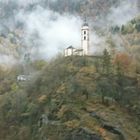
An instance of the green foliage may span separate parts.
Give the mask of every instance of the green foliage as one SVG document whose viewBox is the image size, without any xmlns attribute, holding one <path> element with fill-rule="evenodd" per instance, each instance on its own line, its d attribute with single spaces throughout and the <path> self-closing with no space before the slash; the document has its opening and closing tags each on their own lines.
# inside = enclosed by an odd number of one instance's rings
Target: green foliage
<svg viewBox="0 0 140 140">
<path fill-rule="evenodd" d="M 135 27 L 138 32 L 140 32 L 140 23 L 137 23 Z"/>
<path fill-rule="evenodd" d="M 103 60 L 102 65 L 104 75 L 105 74 L 109 74 L 111 71 L 111 57 L 108 51 L 107 50 L 106 48 L 103 53 L 103 58 L 102 62 Z"/>
<path fill-rule="evenodd" d="M 46 64 L 46 62 L 36 62 L 32 65 L 39 71 L 39 74 L 29 82 L 25 83 L 17 83 L 13 78 L 7 79 L 4 77 L 2 77 L 1 82 L 7 83 L 7 85 L 3 85 L 0 90 L 3 93 L 0 97 L 0 131 L 4 133 L 0 133 L 0 139 L 8 140 L 13 139 L 22 140 L 40 140 L 44 138 L 61 139 L 65 140 L 66 136 L 63 134 L 70 134 L 69 130 L 70 131 L 77 130 L 83 124 L 89 126 L 91 129 L 96 130 L 91 122 L 95 122 L 90 117 L 86 108 L 87 105 L 92 104 L 91 108 L 96 105 L 92 103 L 95 103 L 98 96 L 105 105 L 109 105 L 107 101 L 111 99 L 112 101 L 116 100 L 120 105 L 126 106 L 130 103 L 133 108 L 134 112 L 138 107 L 137 102 L 138 92 L 136 84 L 135 78 L 129 78 L 125 75 L 121 65 L 117 65 L 117 63 L 112 63 L 111 57 L 108 51 L 105 49 L 102 57 L 66 57 L 68 58 L 58 57 Z M 15 74 L 19 71 L 14 71 L 11 73 Z M 87 117 L 92 121 L 88 123 Z M 136 104 L 133 103 L 134 99 Z M 115 68 L 115 74 L 113 68 Z M 9 128 L 5 128 L 6 125 Z M 4 90 L 1 89 L 4 87 Z M 14 128 L 15 134 L 13 131 Z"/>
<path fill-rule="evenodd" d="M 111 36 L 107 39 L 107 42 L 110 48 L 115 48 L 116 46 L 115 42 L 114 41 Z"/>
<path fill-rule="evenodd" d="M 111 30 L 111 31 L 113 34 L 121 32 L 120 31 L 120 27 L 116 25 L 117 26 L 112 27 Z"/>
<path fill-rule="evenodd" d="M 17 92 L 19 89 L 19 87 L 17 83 L 13 83 L 11 86 L 12 93 L 13 92 Z"/>
<path fill-rule="evenodd" d="M 44 60 L 37 60 L 33 62 L 31 63 L 33 64 L 31 64 L 35 70 L 43 70 L 43 69 L 47 64 L 48 63 Z"/>
<path fill-rule="evenodd" d="M 140 17 L 139 19 L 140 16 L 139 16 L 135 18 L 129 22 L 125 25 L 122 25 L 121 29 L 121 33 L 124 34 L 129 34 L 134 33 L 134 31 L 140 32 Z"/>
</svg>

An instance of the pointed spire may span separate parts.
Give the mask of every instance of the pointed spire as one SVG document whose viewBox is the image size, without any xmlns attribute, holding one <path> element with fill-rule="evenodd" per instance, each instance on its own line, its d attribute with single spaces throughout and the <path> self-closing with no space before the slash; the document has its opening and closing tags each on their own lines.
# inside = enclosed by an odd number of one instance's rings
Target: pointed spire
<svg viewBox="0 0 140 140">
<path fill-rule="evenodd" d="M 87 19 L 86 15 L 85 17 L 83 26 L 88 26 Z"/>
<path fill-rule="evenodd" d="M 87 17 L 85 16 L 84 22 L 87 23 Z"/>
</svg>

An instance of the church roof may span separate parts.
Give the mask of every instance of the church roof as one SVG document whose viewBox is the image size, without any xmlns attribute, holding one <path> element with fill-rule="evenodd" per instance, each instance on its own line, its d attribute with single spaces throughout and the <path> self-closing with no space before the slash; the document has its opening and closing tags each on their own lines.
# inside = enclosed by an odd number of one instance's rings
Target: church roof
<svg viewBox="0 0 140 140">
<path fill-rule="evenodd" d="M 66 49 L 76 49 L 72 46 L 70 46 Z"/>
<path fill-rule="evenodd" d="M 83 49 L 76 49 L 75 52 L 79 52 L 83 51 Z"/>
<path fill-rule="evenodd" d="M 84 26 L 89 26 L 88 23 L 85 22 L 83 25 Z"/>
</svg>

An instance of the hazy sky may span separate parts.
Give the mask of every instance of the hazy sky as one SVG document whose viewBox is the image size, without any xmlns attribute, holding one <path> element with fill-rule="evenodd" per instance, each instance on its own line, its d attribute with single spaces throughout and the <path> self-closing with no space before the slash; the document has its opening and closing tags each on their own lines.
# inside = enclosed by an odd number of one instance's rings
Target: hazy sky
<svg viewBox="0 0 140 140">
<path fill-rule="evenodd" d="M 44 58 L 51 58 L 57 54 L 59 52 L 63 52 L 64 48 L 68 47 L 68 46 L 72 45 L 75 47 L 80 47 L 81 43 L 81 26 L 83 22 L 83 21 L 80 16 L 75 15 L 71 15 L 67 13 L 64 13 L 63 15 L 53 11 L 49 9 L 46 9 L 38 5 L 33 9 L 30 11 L 25 11 L 24 8 L 25 7 L 31 3 L 36 3 L 45 0 L 0 0 L 0 2 L 7 3 L 7 7 L 9 3 L 10 4 L 12 4 L 8 2 L 14 2 L 23 7 L 18 9 L 14 12 L 14 16 L 6 19 L 5 26 L 7 23 L 7 26 L 13 28 L 15 23 L 20 22 L 24 23 L 24 37 L 23 39 L 26 46 L 28 46 L 28 49 L 24 50 L 23 54 L 27 52 L 31 52 L 36 57 L 40 55 Z M 136 4 L 136 0 L 123 0 L 119 6 L 117 7 L 111 7 L 109 12 L 107 16 L 103 19 L 99 19 L 96 24 L 102 23 L 101 24 L 101 26 L 105 26 L 106 28 L 106 24 L 113 25 L 117 25 L 115 24 L 121 25 L 126 23 L 131 19 L 136 16 L 139 12 Z M 97 51 L 102 50 L 102 46 L 106 46 L 104 44 L 105 39 L 97 35 L 95 31 L 94 31 L 90 33 L 91 43 L 91 47 L 92 45 L 94 51 L 99 50 Z M 89 24 L 92 26 L 93 22 Z"/>
<path fill-rule="evenodd" d="M 110 12 L 108 15 L 107 19 L 110 21 L 111 21 L 112 24 L 120 25 L 125 24 L 129 21 L 134 17 L 139 14 L 139 8 L 138 10 L 137 0 L 122 0 L 121 4 L 117 7 L 111 7 Z"/>
<path fill-rule="evenodd" d="M 30 39 L 32 34 L 37 33 L 39 37 L 40 38 L 35 38 L 39 41 L 37 42 L 38 46 L 33 46 L 31 51 L 35 51 L 36 48 L 34 47 L 37 47 L 38 51 L 45 57 L 51 57 L 55 55 L 60 51 L 62 52 L 64 48 L 68 47 L 68 46 L 72 45 L 76 47 L 80 47 L 80 34 L 82 21 L 81 21 L 80 17 L 78 17 L 71 15 L 65 15 L 61 16 L 61 15 L 52 11 L 41 8 L 43 7 L 38 6 L 33 12 L 29 13 L 25 13 L 21 11 L 22 12 L 18 13 L 16 18 L 21 21 L 25 23 L 25 41 L 27 45 L 32 46 Z"/>
</svg>

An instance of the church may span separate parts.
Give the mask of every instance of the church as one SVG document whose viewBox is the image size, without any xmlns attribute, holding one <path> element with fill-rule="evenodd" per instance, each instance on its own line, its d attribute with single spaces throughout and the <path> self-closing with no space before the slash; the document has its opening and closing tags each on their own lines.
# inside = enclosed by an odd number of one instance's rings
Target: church
<svg viewBox="0 0 140 140">
<path fill-rule="evenodd" d="M 77 49 L 72 46 L 69 46 L 69 47 L 65 49 L 64 53 L 65 57 L 72 56 L 76 56 L 74 55 L 81 56 L 88 56 L 89 54 L 89 47 L 90 49 L 89 43 L 89 39 L 90 41 L 89 36 L 89 27 L 88 23 L 85 22 L 82 26 L 81 29 L 81 48 Z"/>
</svg>

